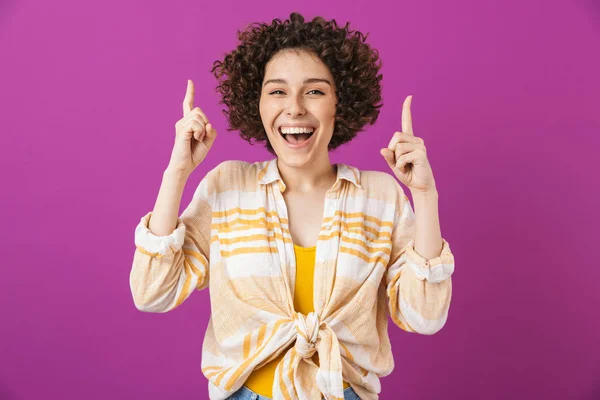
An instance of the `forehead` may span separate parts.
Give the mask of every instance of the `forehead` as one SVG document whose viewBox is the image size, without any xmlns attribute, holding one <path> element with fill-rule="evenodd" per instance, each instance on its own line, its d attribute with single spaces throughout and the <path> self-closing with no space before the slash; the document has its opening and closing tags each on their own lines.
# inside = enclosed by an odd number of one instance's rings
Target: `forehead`
<svg viewBox="0 0 600 400">
<path fill-rule="evenodd" d="M 332 78 L 329 68 L 315 55 L 305 51 L 283 50 L 273 56 L 266 65 L 265 72 L 265 79 L 268 77 L 281 78 L 293 83 L 302 81 L 306 78 L 317 76 L 324 76 Z"/>
</svg>

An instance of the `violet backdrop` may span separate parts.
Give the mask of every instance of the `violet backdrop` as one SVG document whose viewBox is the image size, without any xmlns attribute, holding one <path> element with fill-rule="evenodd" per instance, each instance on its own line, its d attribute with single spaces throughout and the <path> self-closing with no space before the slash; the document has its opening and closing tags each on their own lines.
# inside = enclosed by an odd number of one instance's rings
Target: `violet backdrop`
<svg viewBox="0 0 600 400">
<path fill-rule="evenodd" d="M 182 212 L 204 174 L 226 159 L 252 162 L 272 157 L 261 145 L 251 146 L 227 128 L 210 66 L 237 45 L 236 31 L 255 21 L 267 22 L 299 10 L 308 20 L 319 15 L 369 34 L 367 41 L 379 50 L 383 63 L 383 108 L 377 123 L 331 154 L 331 161 L 392 173 L 379 151 L 401 126 L 401 102 L 411 93 L 414 134 L 424 138 L 439 193 L 442 236 L 450 242 L 456 261 L 448 323 L 437 334 L 429 336 L 405 333 L 390 322 L 389 329 L 397 368 L 382 380 L 381 399 L 600 399 L 600 267 L 593 249 L 598 219 L 598 149 L 600 129 L 600 3 L 594 1 L 507 0 L 499 2 L 459 1 L 308 1 L 296 3 L 269 1 L 106 2 L 7 0 L 0 5 L 0 111 L 2 194 L 2 274 L 0 278 L 0 399 L 208 399 L 207 382 L 200 370 L 201 346 L 210 311 L 208 290 L 195 292 L 182 306 L 166 314 L 142 313 L 135 308 L 129 286 L 135 224 L 153 207 L 173 143 L 174 125 L 181 116 L 187 78 L 195 80 L 195 104 L 204 110 L 220 134 L 210 154 L 190 178 L 182 202 Z"/>
</svg>

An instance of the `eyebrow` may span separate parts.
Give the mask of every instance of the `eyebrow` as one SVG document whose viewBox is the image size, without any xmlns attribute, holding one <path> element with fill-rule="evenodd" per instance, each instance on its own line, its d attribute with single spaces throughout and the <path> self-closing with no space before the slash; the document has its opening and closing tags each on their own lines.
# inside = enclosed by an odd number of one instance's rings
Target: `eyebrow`
<svg viewBox="0 0 600 400">
<path fill-rule="evenodd" d="M 321 82 L 326 83 L 331 86 L 332 86 L 329 80 L 321 78 L 309 78 L 303 81 L 304 84 L 314 83 L 318 83 Z M 272 79 L 265 81 L 262 86 L 265 86 L 269 83 L 287 84 L 287 81 L 283 79 Z"/>
</svg>

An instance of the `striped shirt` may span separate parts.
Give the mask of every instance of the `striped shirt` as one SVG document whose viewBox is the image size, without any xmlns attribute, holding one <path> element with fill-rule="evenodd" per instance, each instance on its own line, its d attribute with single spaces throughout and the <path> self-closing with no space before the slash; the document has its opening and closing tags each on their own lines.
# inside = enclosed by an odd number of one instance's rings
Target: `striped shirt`
<svg viewBox="0 0 600 400">
<path fill-rule="evenodd" d="M 211 314 L 203 342 L 201 368 L 209 383 L 209 398 L 217 400 L 225 399 L 242 386 L 250 373 L 286 351 L 276 369 L 273 390 L 273 399 L 343 399 L 343 380 L 347 381 L 362 399 L 377 399 L 381 389 L 380 378 L 393 372 L 394 364 L 388 333 L 388 315 L 401 330 L 430 335 L 440 330 L 446 322 L 451 298 L 454 257 L 445 238 L 439 257 L 427 260 L 414 250 L 415 216 L 409 200 L 394 176 L 383 172 L 362 170 L 342 163 L 336 163 L 337 182 L 326 192 L 323 219 L 316 246 L 313 295 L 314 311 L 306 315 L 296 311 L 293 304 L 296 270 L 293 244 L 289 229 L 287 208 L 282 194 L 286 188 L 274 158 L 263 162 L 226 161 L 209 171 L 199 184 L 190 203 L 178 219 L 176 229 L 168 236 L 155 236 L 148 228 L 151 212 L 142 217 L 135 231 L 136 248 L 129 280 L 135 306 L 144 312 L 166 312 L 179 306 L 195 290 L 210 288 Z M 316 351 L 319 358 L 318 367 L 311 359 Z"/>
</svg>

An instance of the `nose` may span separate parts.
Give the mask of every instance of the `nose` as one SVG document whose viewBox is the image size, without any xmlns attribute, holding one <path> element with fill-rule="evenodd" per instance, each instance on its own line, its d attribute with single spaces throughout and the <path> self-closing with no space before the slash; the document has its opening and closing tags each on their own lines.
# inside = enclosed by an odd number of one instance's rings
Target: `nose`
<svg viewBox="0 0 600 400">
<path fill-rule="evenodd" d="M 297 96 L 290 96 L 288 101 L 286 105 L 286 115 L 291 118 L 295 118 L 299 116 L 304 115 L 306 111 L 301 97 L 299 100 Z"/>
</svg>

